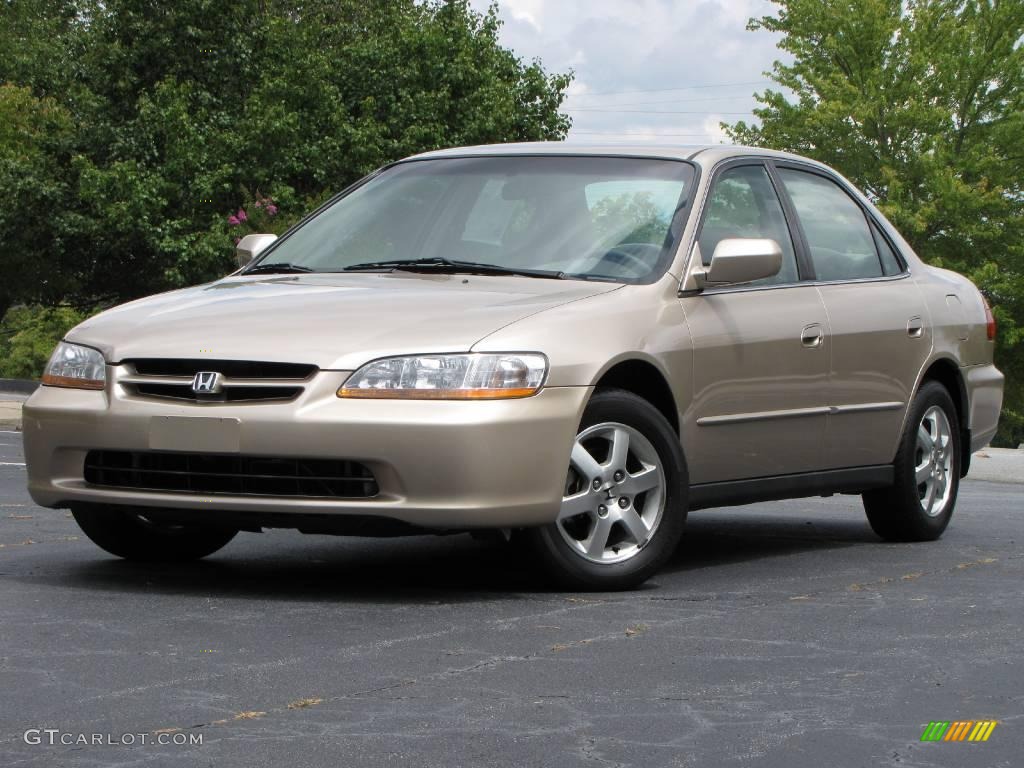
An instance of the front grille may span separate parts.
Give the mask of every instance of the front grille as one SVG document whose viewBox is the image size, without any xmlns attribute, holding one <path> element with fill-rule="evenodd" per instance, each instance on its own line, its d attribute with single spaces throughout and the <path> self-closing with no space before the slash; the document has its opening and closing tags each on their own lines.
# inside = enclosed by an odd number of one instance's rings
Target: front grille
<svg viewBox="0 0 1024 768">
<path fill-rule="evenodd" d="M 378 487 L 371 470 L 359 462 L 342 459 L 304 459 L 194 453 L 93 450 L 86 454 L 84 473 L 85 481 L 95 486 L 143 490 L 209 494 L 273 496 L 279 497 L 368 498 L 378 495 Z"/>
<path fill-rule="evenodd" d="M 291 379 L 304 380 L 317 371 L 317 366 L 305 364 L 253 361 L 201 359 L 175 359 L 147 358 L 126 360 L 123 363 L 132 366 L 137 374 L 144 376 L 186 376 L 190 378 L 200 371 L 216 371 L 227 377 L 250 379 Z"/>
<path fill-rule="evenodd" d="M 143 358 L 122 361 L 127 371 L 119 380 L 129 394 L 138 397 L 184 400 L 199 403 L 233 403 L 267 401 L 286 401 L 294 399 L 303 392 L 305 383 L 318 371 L 318 366 L 307 364 L 235 360 Z M 219 376 L 217 392 L 195 393 L 192 387 L 193 377 L 200 372 L 216 372 Z"/>
<path fill-rule="evenodd" d="M 190 400 L 197 402 L 237 402 L 279 400 L 291 400 L 303 391 L 303 387 L 261 386 L 237 387 L 226 386 L 219 396 L 213 395 L 207 396 L 197 395 L 193 392 L 190 384 L 133 384 L 135 393 L 141 396 Z"/>
</svg>

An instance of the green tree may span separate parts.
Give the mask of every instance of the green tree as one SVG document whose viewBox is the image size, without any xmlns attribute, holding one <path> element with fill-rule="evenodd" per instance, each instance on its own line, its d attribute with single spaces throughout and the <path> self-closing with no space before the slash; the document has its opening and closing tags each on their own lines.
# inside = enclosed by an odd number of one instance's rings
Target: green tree
<svg viewBox="0 0 1024 768">
<path fill-rule="evenodd" d="M 89 314 L 66 306 L 50 307 L 17 307 L 8 312 L 0 328 L 0 377 L 29 379 L 39 376 L 56 345 L 70 329 L 87 318 Z"/>
<path fill-rule="evenodd" d="M 563 138 L 569 121 L 557 112 L 571 77 L 547 73 L 538 62 L 524 62 L 499 44 L 497 10 L 477 14 L 465 0 L 241 0 L 227 4 L 210 0 L 6 0 L 0 10 L 0 197 L 31 201 L 15 210 L 0 208 L 0 238 L 15 237 L 19 248 L 0 248 L 0 268 L 6 273 L 30 263 L 46 268 L 2 287 L 0 313 L 12 302 L 67 300 L 79 306 L 112 302 L 218 277 L 231 269 L 234 230 L 227 217 L 255 199 L 270 198 L 281 212 L 275 223 L 288 222 L 369 171 L 408 154 L 458 144 Z M 18 113 L 18 129 L 6 130 L 6 116 Z M 38 290 L 48 273 L 47 291 Z"/>
<path fill-rule="evenodd" d="M 86 3 L 69 0 L 4 0 L 0 5 L 0 83 L 8 82 L 30 87 L 35 95 L 42 97 L 66 96 L 75 79 L 75 38 L 81 23 L 80 14 L 89 14 L 91 10 Z"/>
<path fill-rule="evenodd" d="M 11 305 L 18 301 L 55 302 L 71 288 L 64 276 L 73 270 L 72 258 L 75 246 L 75 223 L 66 210 L 73 191 L 69 182 L 71 144 L 73 140 L 72 118 L 68 111 L 52 99 L 36 99 L 29 89 L 10 85 L 0 85 L 0 245 L 0 265 L 3 275 L 0 285 L 0 320 Z"/>
<path fill-rule="evenodd" d="M 793 56 L 791 65 L 776 62 L 769 76 L 787 91 L 769 89 L 757 95 L 759 126 L 740 122 L 725 129 L 736 142 L 797 152 L 833 165 L 868 194 L 927 262 L 969 275 L 987 295 L 1001 324 L 996 360 L 1007 374 L 1007 396 L 999 441 L 1015 445 L 1024 440 L 1024 102 L 1024 4 L 1018 0 L 775 0 L 777 14 L 751 20 L 748 28 L 781 34 L 779 46 Z"/>
</svg>

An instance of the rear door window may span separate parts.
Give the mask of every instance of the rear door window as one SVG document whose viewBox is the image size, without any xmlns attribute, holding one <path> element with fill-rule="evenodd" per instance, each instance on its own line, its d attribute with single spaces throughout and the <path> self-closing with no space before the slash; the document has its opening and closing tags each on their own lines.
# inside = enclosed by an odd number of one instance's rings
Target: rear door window
<svg viewBox="0 0 1024 768">
<path fill-rule="evenodd" d="M 899 258 L 895 252 L 876 225 L 872 223 L 871 227 L 875 242 L 879 255 L 884 275 L 891 276 L 900 274 L 903 270 L 903 266 Z"/>
<path fill-rule="evenodd" d="M 778 172 L 792 201 L 803 229 L 818 281 L 836 281 L 883 277 L 882 265 L 868 221 L 861 207 L 835 182 L 817 174 L 780 167 Z"/>
</svg>

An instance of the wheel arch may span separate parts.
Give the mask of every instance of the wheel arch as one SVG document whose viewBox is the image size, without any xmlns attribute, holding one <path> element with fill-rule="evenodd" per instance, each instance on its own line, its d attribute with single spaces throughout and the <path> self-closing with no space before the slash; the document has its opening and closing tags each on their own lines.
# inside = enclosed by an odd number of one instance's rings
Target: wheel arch
<svg viewBox="0 0 1024 768">
<path fill-rule="evenodd" d="M 918 390 L 928 381 L 934 381 L 942 385 L 948 391 L 956 409 L 962 449 L 961 464 L 961 477 L 965 476 L 969 470 L 971 461 L 969 417 L 970 409 L 968 396 L 965 382 L 958 366 L 955 361 L 949 358 L 940 358 L 931 362 L 924 371 L 918 386 Z"/>
<path fill-rule="evenodd" d="M 653 362 L 637 358 L 631 358 L 618 361 L 602 372 L 595 384 L 596 389 L 609 388 L 622 389 L 640 397 L 653 405 L 667 420 L 676 434 L 680 435 L 680 420 L 677 402 L 665 375 Z"/>
</svg>

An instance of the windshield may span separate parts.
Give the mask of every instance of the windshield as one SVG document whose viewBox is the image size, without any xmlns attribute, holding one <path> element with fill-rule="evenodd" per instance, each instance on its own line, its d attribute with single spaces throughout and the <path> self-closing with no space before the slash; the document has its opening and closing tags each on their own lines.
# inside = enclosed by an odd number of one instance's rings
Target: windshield
<svg viewBox="0 0 1024 768">
<path fill-rule="evenodd" d="M 391 167 L 332 204 L 284 238 L 248 269 L 271 272 L 276 264 L 289 271 L 332 272 L 369 269 L 434 268 L 472 271 L 469 265 L 542 276 L 603 279 L 630 282 L 653 280 L 664 272 L 676 235 L 681 228 L 681 211 L 693 174 L 692 166 L 681 161 L 591 156 L 505 156 L 439 159 L 405 162 Z"/>
</svg>

